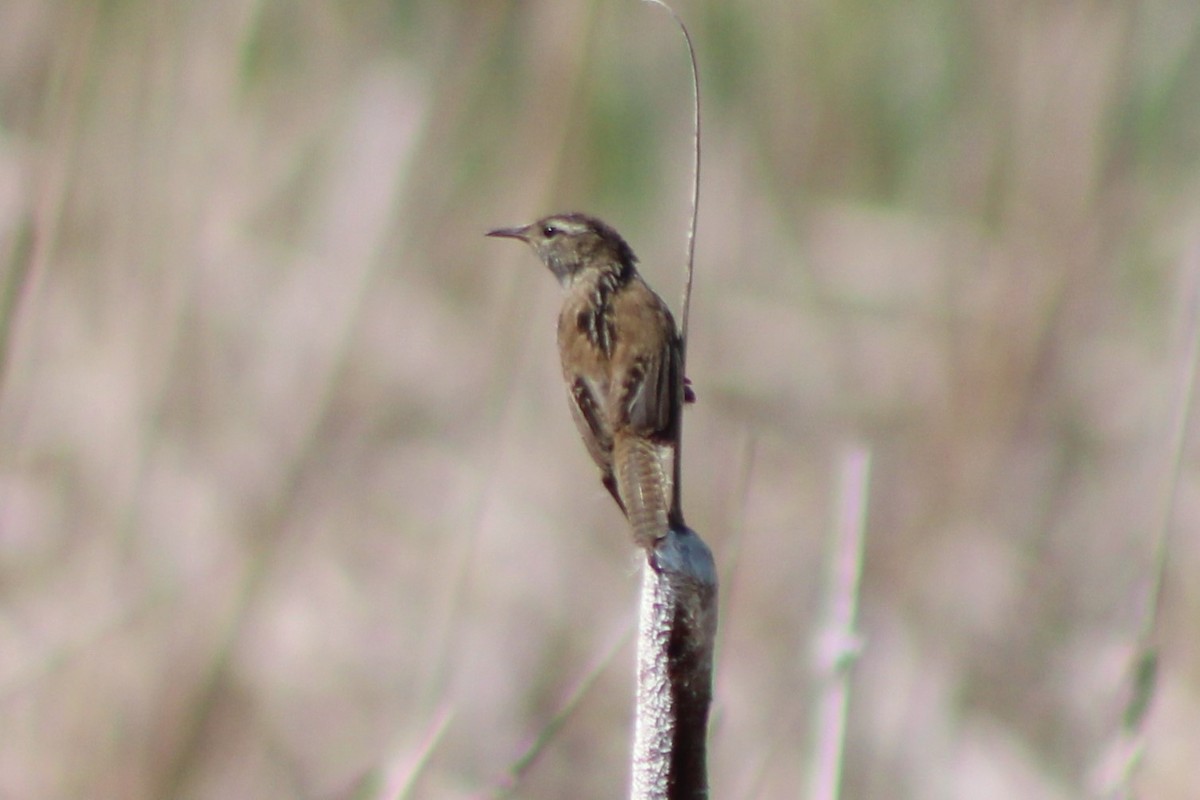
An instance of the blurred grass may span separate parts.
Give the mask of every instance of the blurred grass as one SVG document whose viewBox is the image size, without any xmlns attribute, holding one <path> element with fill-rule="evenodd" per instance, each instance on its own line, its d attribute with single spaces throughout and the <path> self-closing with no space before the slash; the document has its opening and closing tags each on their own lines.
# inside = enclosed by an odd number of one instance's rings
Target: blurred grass
<svg viewBox="0 0 1200 800">
<path fill-rule="evenodd" d="M 399 785 L 438 730 L 412 796 L 473 798 L 492 791 L 629 623 L 638 582 L 624 530 L 575 437 L 560 390 L 553 341 L 557 289 L 526 253 L 491 246 L 481 232 L 559 209 L 588 209 L 627 234 L 654 285 L 674 303 L 682 270 L 691 117 L 685 55 L 666 17 L 640 4 L 382 2 L 45 3 L 13 0 L 0 6 L 0 632 L 0 797 L 368 797 L 372 786 Z M 837 447 L 851 437 L 869 440 L 876 456 L 862 618 L 868 641 L 851 706 L 847 797 L 1077 798 L 1121 716 L 1120 689 L 1149 580 L 1150 543 L 1178 352 L 1182 265 L 1200 249 L 1200 7 L 1178 0 L 1136 3 L 761 2 L 739 6 L 699 1 L 678 5 L 698 38 L 707 132 L 690 368 L 701 401 L 688 412 L 688 521 L 737 566 L 725 583 L 712 764 L 714 797 L 779 797 L 797 787 L 811 704 L 805 660 Z M 1166 582 L 1159 695 L 1149 713 L 1143 797 L 1192 798 L 1200 697 L 1195 537 L 1178 536 Z M 520 797 L 613 797 L 625 791 L 632 651 L 609 666 L 516 788 Z M 1195 442 L 1188 443 L 1174 525 L 1194 531 L 1200 516 Z"/>
</svg>

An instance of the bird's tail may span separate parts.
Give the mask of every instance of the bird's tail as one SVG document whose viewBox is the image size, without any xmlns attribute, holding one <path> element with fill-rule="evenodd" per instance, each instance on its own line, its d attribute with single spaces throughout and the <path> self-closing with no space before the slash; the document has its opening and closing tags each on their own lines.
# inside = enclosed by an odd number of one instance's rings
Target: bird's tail
<svg viewBox="0 0 1200 800">
<path fill-rule="evenodd" d="M 671 519 L 674 502 L 675 448 L 671 443 L 633 435 L 619 435 L 614 439 L 613 460 L 617 487 L 637 545 L 649 551 L 666 535 L 669 526 L 676 521 Z"/>
</svg>

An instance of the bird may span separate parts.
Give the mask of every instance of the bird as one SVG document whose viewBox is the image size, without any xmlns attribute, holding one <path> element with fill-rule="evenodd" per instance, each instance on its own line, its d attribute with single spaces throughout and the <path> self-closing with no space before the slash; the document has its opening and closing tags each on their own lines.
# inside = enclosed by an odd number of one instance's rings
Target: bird
<svg viewBox="0 0 1200 800">
<path fill-rule="evenodd" d="M 683 375 L 681 337 L 667 304 L 642 280 L 633 250 L 614 228 L 594 217 L 574 212 L 549 215 L 525 226 L 493 229 L 486 236 L 516 239 L 527 243 L 559 282 L 564 292 L 557 327 L 557 342 L 572 415 L 589 454 L 599 468 L 601 481 L 629 521 L 635 543 L 650 553 L 671 529 L 683 528 L 679 486 L 678 448 L 682 405 L 695 399 Z"/>
</svg>

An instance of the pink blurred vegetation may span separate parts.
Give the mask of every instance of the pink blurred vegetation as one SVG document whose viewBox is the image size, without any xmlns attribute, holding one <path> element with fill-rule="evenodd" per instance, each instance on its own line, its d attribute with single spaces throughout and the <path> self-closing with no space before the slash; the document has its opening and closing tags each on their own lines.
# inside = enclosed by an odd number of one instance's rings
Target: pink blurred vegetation
<svg viewBox="0 0 1200 800">
<path fill-rule="evenodd" d="M 15 798 L 487 797 L 586 681 L 577 705 L 512 788 L 519 798 L 614 798 L 626 792 L 638 558 L 569 421 L 553 345 L 558 288 L 530 254 L 484 239 L 485 230 L 572 208 L 602 216 L 630 239 L 651 282 L 677 307 L 685 240 L 691 99 L 684 49 L 667 15 L 636 2 L 118 2 L 4 1 L 0 22 L 0 796 Z M 1053 800 L 1086 796 L 1119 724 L 1136 634 L 1144 618 L 1169 471 L 1168 415 L 1184 369 L 1180 340 L 1200 251 L 1200 11 L 1196 2 L 677 1 L 699 48 L 705 105 L 706 148 L 688 367 L 700 401 L 686 411 L 684 497 L 689 522 L 713 547 L 724 578 L 710 765 L 714 798 L 797 797 L 814 704 L 810 657 L 840 449 L 863 441 L 874 453 L 860 624 L 867 645 L 854 674 L 846 748 L 846 797 Z M 1137 785 L 1145 799 L 1200 797 L 1200 467 L 1194 435 L 1185 448 L 1156 638 L 1163 662 Z"/>
</svg>

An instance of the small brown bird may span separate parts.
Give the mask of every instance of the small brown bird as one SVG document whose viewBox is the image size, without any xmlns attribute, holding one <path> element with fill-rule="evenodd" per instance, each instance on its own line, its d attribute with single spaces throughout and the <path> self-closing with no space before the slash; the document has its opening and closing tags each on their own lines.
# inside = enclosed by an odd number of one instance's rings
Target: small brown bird
<svg viewBox="0 0 1200 800">
<path fill-rule="evenodd" d="M 678 491 L 678 445 L 682 403 L 692 396 L 681 375 L 680 337 L 668 306 L 645 283 L 635 268 L 636 256 L 621 236 L 603 221 L 578 213 L 550 215 L 526 226 L 492 230 L 486 235 L 518 239 L 529 244 L 563 286 L 565 294 L 558 322 L 558 341 L 564 377 L 575 421 L 589 453 L 600 469 L 602 482 L 629 519 L 636 544 L 650 551 L 669 529 L 683 524 Z"/>
</svg>

